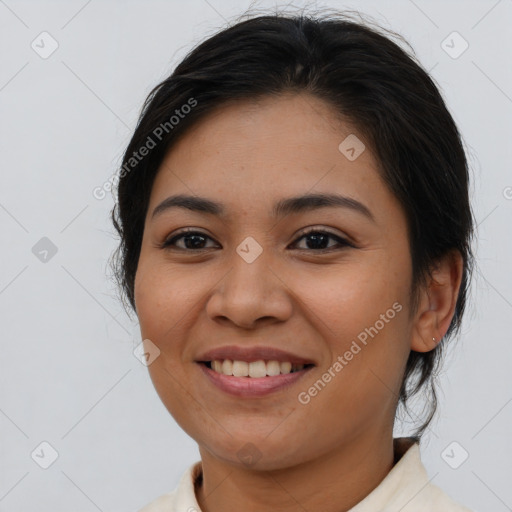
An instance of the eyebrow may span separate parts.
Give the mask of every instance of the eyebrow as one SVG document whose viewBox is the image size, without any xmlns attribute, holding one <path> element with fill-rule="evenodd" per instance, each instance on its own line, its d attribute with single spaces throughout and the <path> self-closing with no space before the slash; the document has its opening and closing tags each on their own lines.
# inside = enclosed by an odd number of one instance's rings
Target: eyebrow
<svg viewBox="0 0 512 512">
<path fill-rule="evenodd" d="M 291 214 L 304 212 L 326 207 L 340 207 L 350 209 L 359 213 L 374 221 L 374 217 L 369 208 L 362 203 L 350 197 L 332 193 L 311 193 L 304 195 L 282 199 L 275 204 L 272 211 L 272 216 L 278 218 L 286 217 Z M 188 195 L 181 194 L 170 196 L 164 200 L 153 210 L 152 219 L 167 211 L 172 208 L 182 208 L 198 212 L 219 216 L 225 215 L 226 210 L 222 204 L 206 198 Z"/>
</svg>

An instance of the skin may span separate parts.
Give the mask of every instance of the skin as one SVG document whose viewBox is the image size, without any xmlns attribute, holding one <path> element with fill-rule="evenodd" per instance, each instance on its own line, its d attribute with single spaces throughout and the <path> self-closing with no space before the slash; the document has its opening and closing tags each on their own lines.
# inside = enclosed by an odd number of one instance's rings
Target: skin
<svg viewBox="0 0 512 512">
<path fill-rule="evenodd" d="M 410 350 L 431 351 L 447 330 L 454 311 L 462 270 L 461 255 L 451 253 L 439 262 L 428 285 L 421 290 L 418 309 L 411 311 L 412 267 L 404 211 L 378 175 L 378 165 L 368 144 L 357 160 L 349 161 L 337 148 L 351 132 L 366 141 L 352 126 L 332 118 L 332 108 L 321 100 L 305 94 L 289 94 L 253 102 L 229 103 L 199 122 L 172 147 L 159 170 L 151 192 L 135 285 L 135 301 L 143 339 L 149 339 L 162 351 L 148 369 L 161 400 L 180 426 L 199 444 L 204 480 L 195 490 L 201 510 L 211 512 L 243 510 L 317 510 L 337 512 L 349 510 L 376 487 L 393 467 L 393 423 L 402 377 Z M 210 383 L 194 360 L 207 349 L 232 344 L 243 346 L 271 345 L 312 359 L 317 365 L 295 385 L 262 398 L 238 398 L 225 394 Z M 360 201 L 370 209 L 374 220 L 348 208 L 329 207 L 293 214 L 278 221 L 269 213 L 279 199 L 311 192 L 336 192 Z M 373 325 L 396 302 L 403 307 L 308 404 L 300 404 L 297 394 L 308 390 L 366 328 Z M 153 209 L 168 196 L 180 193 L 204 197 L 223 203 L 227 211 L 224 217 L 174 207 L 152 219 Z M 324 243 L 336 249 L 324 253 L 299 231 L 308 226 L 350 240 L 354 247 L 339 245 L 334 237 Z M 200 252 L 184 238 L 176 242 L 179 248 L 161 248 L 164 242 L 188 226 L 204 233 Z M 235 250 L 250 235 L 264 250 L 250 265 Z M 260 458 L 249 466 L 236 454 L 250 442 Z"/>
</svg>

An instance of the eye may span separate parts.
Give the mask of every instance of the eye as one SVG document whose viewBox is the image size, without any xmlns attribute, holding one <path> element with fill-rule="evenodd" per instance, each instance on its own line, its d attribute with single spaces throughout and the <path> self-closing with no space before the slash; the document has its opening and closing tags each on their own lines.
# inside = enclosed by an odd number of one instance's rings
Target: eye
<svg viewBox="0 0 512 512">
<path fill-rule="evenodd" d="M 165 241 L 162 245 L 162 248 L 174 248 L 180 250 L 192 250 L 199 251 L 211 248 L 205 246 L 206 240 L 212 240 L 209 236 L 199 231 L 195 231 L 190 229 L 182 232 Z M 184 246 L 178 246 L 177 241 L 183 241 Z"/>
<path fill-rule="evenodd" d="M 320 252 L 327 252 L 348 247 L 355 247 L 349 242 L 340 236 L 325 230 L 317 228 L 313 228 L 303 233 L 292 245 L 297 246 L 298 243 L 305 238 L 307 247 L 296 247 L 300 250 Z M 213 241 L 213 239 L 202 232 L 191 229 L 188 229 L 181 232 L 167 240 L 162 244 L 162 248 L 189 251 L 199 251 L 208 249 L 214 247 L 218 247 L 218 245 L 206 246 L 208 240 Z M 329 245 L 329 240 L 334 241 L 334 244 Z M 177 242 L 183 242 L 181 246 Z"/>
<path fill-rule="evenodd" d="M 304 239 L 309 240 L 305 243 L 310 247 L 299 247 L 299 250 L 313 250 L 317 252 L 337 250 L 346 247 L 355 247 L 345 239 L 328 231 L 316 228 L 313 228 L 302 234 L 294 243 L 296 245 L 298 241 Z M 330 239 L 336 242 L 334 245 L 328 245 Z"/>
</svg>

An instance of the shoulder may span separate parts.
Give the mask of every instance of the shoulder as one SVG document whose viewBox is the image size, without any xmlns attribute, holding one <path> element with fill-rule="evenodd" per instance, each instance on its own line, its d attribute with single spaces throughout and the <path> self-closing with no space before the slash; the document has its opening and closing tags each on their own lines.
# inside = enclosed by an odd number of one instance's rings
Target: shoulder
<svg viewBox="0 0 512 512">
<path fill-rule="evenodd" d="M 424 495 L 421 501 L 422 507 L 417 512 L 427 512 L 438 511 L 449 512 L 473 512 L 472 510 L 454 501 L 449 495 L 436 485 L 429 483 L 425 490 Z"/>
<path fill-rule="evenodd" d="M 429 478 L 426 469 L 421 460 L 419 444 L 414 438 L 396 438 L 394 442 L 396 463 L 389 473 L 375 489 L 349 512 L 374 512 L 379 509 L 388 512 L 472 512 L 471 510 L 456 502 L 438 486 L 432 483 L 432 478 Z"/>
<path fill-rule="evenodd" d="M 202 474 L 202 469 L 201 462 L 196 462 L 187 469 L 183 474 L 177 486 L 172 492 L 162 495 L 149 503 L 137 512 L 199 512 L 200 510 L 196 500 L 194 487 L 195 483 Z"/>
<path fill-rule="evenodd" d="M 425 467 L 422 462 L 420 452 L 419 444 L 409 439 L 402 439 L 396 441 L 403 451 L 403 455 L 391 473 L 395 473 L 394 477 L 397 479 L 397 494 L 392 501 L 398 505 L 401 512 L 472 512 L 471 510 L 451 498 L 443 489 L 432 483 L 432 478 L 429 479 Z"/>
</svg>

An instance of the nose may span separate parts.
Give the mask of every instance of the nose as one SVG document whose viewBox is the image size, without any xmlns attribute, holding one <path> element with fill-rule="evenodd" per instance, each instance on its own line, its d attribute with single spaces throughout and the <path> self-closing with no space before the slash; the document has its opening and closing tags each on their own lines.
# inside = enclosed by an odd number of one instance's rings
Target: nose
<svg viewBox="0 0 512 512">
<path fill-rule="evenodd" d="M 250 263 L 242 258 L 237 252 L 233 250 L 232 264 L 231 269 L 227 274 L 215 287 L 206 306 L 208 316 L 214 321 L 219 322 L 230 323 L 244 329 L 253 329 L 264 324 L 269 324 L 283 322 L 290 318 L 293 311 L 293 300 L 289 287 L 277 270 L 278 266 L 269 261 L 264 252 L 255 260 Z"/>
</svg>

